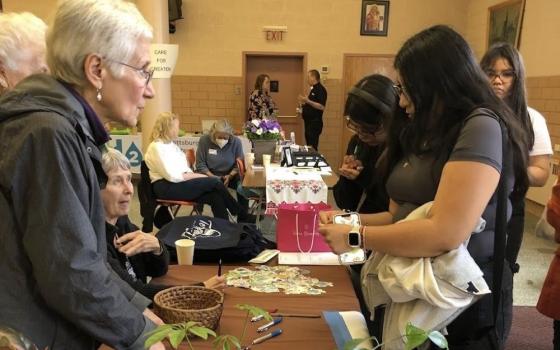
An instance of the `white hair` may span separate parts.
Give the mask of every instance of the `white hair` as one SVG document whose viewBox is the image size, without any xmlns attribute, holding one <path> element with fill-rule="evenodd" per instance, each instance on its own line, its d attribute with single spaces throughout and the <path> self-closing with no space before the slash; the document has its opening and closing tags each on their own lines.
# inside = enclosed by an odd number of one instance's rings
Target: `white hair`
<svg viewBox="0 0 560 350">
<path fill-rule="evenodd" d="M 120 169 L 125 170 L 130 170 L 131 166 L 129 160 L 122 153 L 117 150 L 113 148 L 108 147 L 105 153 L 103 153 L 102 160 L 102 167 L 104 171 L 107 175 L 112 171 Z"/>
<path fill-rule="evenodd" d="M 217 132 L 224 133 L 231 135 L 233 135 L 233 128 L 227 119 L 223 119 L 216 121 L 212 126 L 209 132 L 209 134 L 212 140 L 215 141 L 215 135 Z"/>
<path fill-rule="evenodd" d="M 5 65 L 7 69 L 15 71 L 20 67 L 18 62 L 25 59 L 27 55 L 32 54 L 28 48 L 33 47 L 45 48 L 45 34 L 47 26 L 42 20 L 29 12 L 15 13 L 0 13 L 0 60 Z"/>
<path fill-rule="evenodd" d="M 59 4 L 53 23 L 47 33 L 47 62 L 51 72 L 54 77 L 71 84 L 84 87 L 86 80 L 83 64 L 87 55 L 95 53 L 115 61 L 128 62 L 133 56 L 139 39 L 152 40 L 152 28 L 142 16 L 134 4 L 121 0 L 65 0 Z M 123 66 L 108 60 L 107 66 L 113 75 L 118 78 L 123 74 Z"/>
</svg>

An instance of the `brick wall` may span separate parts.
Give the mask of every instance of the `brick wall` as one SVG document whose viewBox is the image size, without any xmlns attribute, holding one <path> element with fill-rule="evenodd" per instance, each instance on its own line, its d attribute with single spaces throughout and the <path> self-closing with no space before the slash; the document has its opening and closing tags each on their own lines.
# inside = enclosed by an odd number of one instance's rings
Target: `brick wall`
<svg viewBox="0 0 560 350">
<path fill-rule="evenodd" d="M 551 76 L 547 77 L 529 77 L 526 82 L 528 95 L 528 104 L 543 114 L 546 119 L 553 146 L 554 148 L 554 144 L 560 144 L 560 76 Z M 557 153 L 555 156 L 558 157 Z"/>
<path fill-rule="evenodd" d="M 171 82 L 172 100 L 173 112 L 179 115 L 181 128 L 188 132 L 202 131 L 201 124 L 201 120 L 206 119 L 217 119 L 226 118 L 230 120 L 236 130 L 240 130 L 241 126 L 245 119 L 246 114 L 243 107 L 243 97 L 241 93 L 243 87 L 241 77 L 220 77 L 188 76 L 173 76 Z"/>
<path fill-rule="evenodd" d="M 327 104 L 323 116 L 324 127 L 319 142 L 319 149 L 334 170 L 338 169 L 340 163 L 340 159 L 342 130 L 341 128 L 342 124 L 341 118 L 342 118 L 343 103 L 344 103 L 342 95 L 342 79 L 327 79 L 324 84 L 328 94 Z"/>
</svg>

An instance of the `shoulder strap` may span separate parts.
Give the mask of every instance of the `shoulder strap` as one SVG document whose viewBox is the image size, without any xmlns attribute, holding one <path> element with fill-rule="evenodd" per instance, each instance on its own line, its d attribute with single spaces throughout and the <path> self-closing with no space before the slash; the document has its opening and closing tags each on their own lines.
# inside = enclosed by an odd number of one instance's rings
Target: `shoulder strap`
<svg viewBox="0 0 560 350">
<path fill-rule="evenodd" d="M 493 279 L 492 283 L 493 299 L 493 313 L 494 323 L 496 322 L 499 309 L 499 305 L 501 297 L 501 290 L 505 257 L 506 241 L 507 219 L 507 203 L 508 199 L 507 186 L 506 182 L 509 175 L 511 155 L 511 150 L 509 146 L 509 142 L 508 130 L 500 116 L 490 109 L 484 108 L 477 108 L 467 117 L 465 121 L 475 116 L 482 115 L 494 118 L 500 124 L 502 139 L 502 169 L 498 186 L 496 190 L 497 198 L 497 202 L 495 218 L 493 269 Z"/>
</svg>

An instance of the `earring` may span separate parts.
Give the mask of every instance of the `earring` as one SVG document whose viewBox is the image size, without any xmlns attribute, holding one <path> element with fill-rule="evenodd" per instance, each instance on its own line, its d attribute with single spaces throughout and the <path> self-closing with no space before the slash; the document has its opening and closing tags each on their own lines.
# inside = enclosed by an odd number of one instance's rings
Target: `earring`
<svg viewBox="0 0 560 350">
<path fill-rule="evenodd" d="M 101 89 L 100 90 L 98 87 L 97 92 L 96 98 L 98 102 L 101 102 L 102 98 Z"/>
</svg>

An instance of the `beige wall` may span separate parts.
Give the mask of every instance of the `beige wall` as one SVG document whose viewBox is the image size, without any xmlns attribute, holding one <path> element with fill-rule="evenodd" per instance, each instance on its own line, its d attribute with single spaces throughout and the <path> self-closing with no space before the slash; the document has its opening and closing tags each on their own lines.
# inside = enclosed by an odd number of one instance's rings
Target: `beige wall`
<svg viewBox="0 0 560 350">
<path fill-rule="evenodd" d="M 557 18 L 560 11 L 560 0 L 526 0 L 525 11 L 520 42 L 520 51 L 523 55 L 528 76 L 551 76 L 560 74 L 560 65 L 557 60 L 560 55 L 560 23 Z M 465 35 L 478 57 L 482 57 L 486 48 L 487 34 L 488 7 L 501 3 L 504 0 L 472 0 L 467 3 L 467 23 Z"/>
<path fill-rule="evenodd" d="M 314 0 L 239 0 L 226 2 L 215 0 L 185 0 L 183 4 L 184 20 L 177 21 L 177 33 L 171 36 L 170 40 L 181 45 L 179 61 L 174 74 L 181 75 L 240 76 L 242 71 L 242 51 L 308 52 L 308 64 L 309 68 L 324 65 L 330 66 L 329 78 L 341 79 L 342 73 L 342 53 L 395 53 L 406 38 L 424 27 L 437 23 L 451 24 L 461 32 L 466 28 L 466 18 L 463 13 L 469 0 L 430 0 L 424 1 L 394 0 L 390 2 L 389 23 L 389 37 L 359 36 L 361 8 L 361 0 L 338 0 L 334 1 Z M 289 28 L 282 42 L 266 42 L 262 27 L 268 25 L 284 25 Z"/>
</svg>

